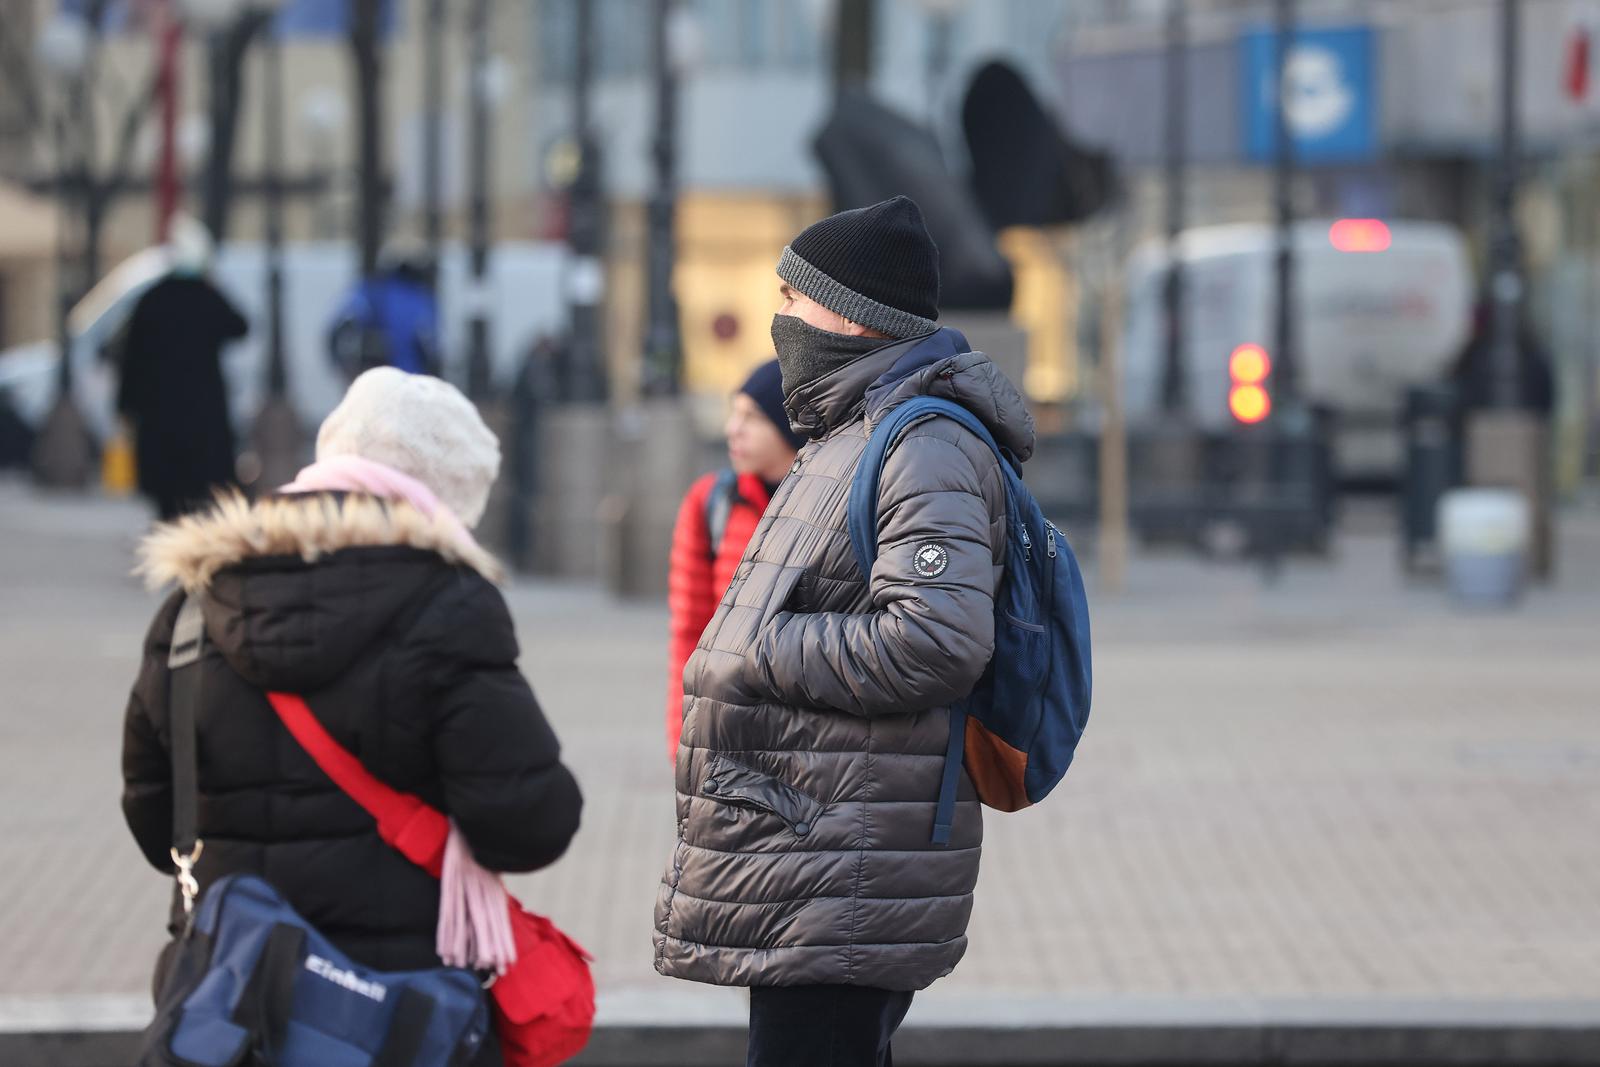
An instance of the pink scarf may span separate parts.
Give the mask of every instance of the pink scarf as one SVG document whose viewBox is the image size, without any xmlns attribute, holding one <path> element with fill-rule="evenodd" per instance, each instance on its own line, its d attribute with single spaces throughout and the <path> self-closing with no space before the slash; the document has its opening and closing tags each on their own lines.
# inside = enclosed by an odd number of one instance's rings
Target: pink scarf
<svg viewBox="0 0 1600 1067">
<path fill-rule="evenodd" d="M 426 484 L 398 470 L 376 461 L 353 455 L 341 455 L 319 461 L 301 470 L 295 481 L 281 488 L 281 493 L 304 493 L 324 491 L 358 492 L 392 500 L 404 500 L 427 517 L 444 523 L 462 544 L 476 548 L 476 542 L 469 530 Z"/>
<path fill-rule="evenodd" d="M 517 953 L 510 922 L 509 897 L 499 876 L 478 865 L 453 820 L 443 862 L 439 919 L 436 934 L 436 950 L 444 964 L 503 974 L 516 961 Z M 392 500 L 404 500 L 425 516 L 445 524 L 463 545 L 476 548 L 476 541 L 462 522 L 424 483 L 389 466 L 357 456 L 340 456 L 320 461 L 300 471 L 294 482 L 282 488 L 283 493 L 334 491 L 358 492 Z"/>
</svg>

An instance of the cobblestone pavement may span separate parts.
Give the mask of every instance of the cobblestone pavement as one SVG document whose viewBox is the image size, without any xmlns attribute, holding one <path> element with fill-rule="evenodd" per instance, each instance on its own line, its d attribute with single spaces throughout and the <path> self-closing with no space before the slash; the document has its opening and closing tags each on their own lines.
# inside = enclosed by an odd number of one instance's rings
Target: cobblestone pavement
<svg viewBox="0 0 1600 1067">
<path fill-rule="evenodd" d="M 1126 594 L 1096 599 L 1096 711 L 1075 768 L 1046 806 L 1014 816 L 992 815 L 968 958 L 930 1002 L 1054 1003 L 1245 999 L 1250 1001 L 1595 1000 L 1600 991 L 1600 525 L 1592 516 L 1564 524 L 1562 580 L 1507 616 L 1459 614 L 1436 587 L 1401 582 L 1391 542 L 1376 532 L 1345 536 L 1334 563 L 1295 565 L 1271 588 L 1251 570 L 1166 558 L 1137 558 Z M 0 998 L 134 994 L 146 989 L 168 885 L 139 858 L 118 813 L 120 721 L 141 635 L 156 601 L 126 575 L 144 515 L 134 503 L 38 496 L 16 482 L 0 484 L 0 922 Z M 598 955 L 598 978 L 614 1004 L 670 1002 L 724 1014 L 736 995 L 657 979 L 650 967 L 651 906 L 671 841 L 671 784 L 660 738 L 664 613 L 659 607 L 619 605 L 587 587 L 526 582 L 508 592 L 525 647 L 524 666 L 558 728 L 589 800 L 583 830 L 567 860 L 516 885 L 532 905 L 554 915 Z"/>
</svg>

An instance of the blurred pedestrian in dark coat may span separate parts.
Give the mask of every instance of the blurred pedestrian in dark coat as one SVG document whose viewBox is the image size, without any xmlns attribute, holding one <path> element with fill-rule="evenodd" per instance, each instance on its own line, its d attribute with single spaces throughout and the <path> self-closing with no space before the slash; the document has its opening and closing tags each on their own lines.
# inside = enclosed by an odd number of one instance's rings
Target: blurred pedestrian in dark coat
<svg viewBox="0 0 1600 1067">
<path fill-rule="evenodd" d="M 207 501 L 215 487 L 232 483 L 235 476 L 235 445 L 220 357 L 223 345 L 247 335 L 247 321 L 217 287 L 200 274 L 175 273 L 156 283 L 140 298 L 131 315 L 123 344 L 118 409 L 133 426 L 139 489 L 154 502 L 163 520 L 169 520 Z"/>
</svg>

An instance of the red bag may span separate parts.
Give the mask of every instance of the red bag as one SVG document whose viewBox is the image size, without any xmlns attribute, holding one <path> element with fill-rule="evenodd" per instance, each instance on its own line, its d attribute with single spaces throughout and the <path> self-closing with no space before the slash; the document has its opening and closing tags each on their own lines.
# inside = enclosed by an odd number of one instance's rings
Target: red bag
<svg viewBox="0 0 1600 1067">
<path fill-rule="evenodd" d="M 516 963 L 487 987 L 495 1007 L 494 1020 L 506 1067 L 554 1067 L 582 1051 L 592 1033 L 596 991 L 588 965 L 593 958 L 548 919 L 528 911 L 508 894 L 511 924 L 517 951 Z M 268 693 L 269 702 L 290 733 L 334 783 L 377 820 L 379 837 L 434 876 L 440 876 L 449 830 L 448 818 L 415 796 L 399 792 L 377 779 L 329 734 L 299 695 Z"/>
</svg>

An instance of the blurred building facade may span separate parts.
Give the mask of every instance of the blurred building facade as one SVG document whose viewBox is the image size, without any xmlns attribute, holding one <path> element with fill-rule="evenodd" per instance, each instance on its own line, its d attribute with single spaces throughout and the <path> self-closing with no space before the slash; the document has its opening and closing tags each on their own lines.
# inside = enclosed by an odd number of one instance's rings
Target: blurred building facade
<svg viewBox="0 0 1600 1067">
<path fill-rule="evenodd" d="M 284 0 L 292 31 L 283 38 L 286 151 L 275 163 L 285 190 L 285 237 L 289 242 L 354 240 L 359 206 L 356 77 L 347 33 L 349 0 Z M 157 52 L 149 24 L 129 17 L 138 4 L 114 0 L 96 54 L 93 131 L 95 160 L 102 174 L 114 168 L 125 123 L 131 116 L 135 129 L 125 178 L 106 218 L 100 262 L 106 268 L 153 241 L 156 223 L 153 184 L 160 134 L 153 90 Z M 530 32 L 535 4 L 490 3 L 493 67 L 490 71 L 492 234 L 495 239 L 526 238 L 539 232 L 539 164 L 526 134 L 537 82 Z M 59 11 L 80 12 L 82 0 L 0 0 L 4 69 L 0 81 L 0 182 L 49 202 L 57 163 L 50 129 L 63 94 L 35 59 L 40 32 Z M 382 37 L 383 128 L 380 134 L 389 209 L 388 236 L 415 242 L 423 235 L 424 78 L 427 0 L 395 0 Z M 468 228 L 468 47 L 465 4 L 447 4 L 442 105 L 442 194 L 446 238 L 464 238 Z M 228 238 L 251 243 L 263 238 L 264 115 L 262 48 L 251 47 L 241 62 L 241 99 L 232 169 L 235 186 Z M 187 32 L 180 50 L 177 152 L 184 188 L 179 209 L 198 214 L 209 139 L 207 109 L 211 93 L 204 32 Z M 0 328 L 0 347 L 49 334 L 49 310 Z M 4 245 L 0 245 L 0 278 L 6 277 Z M 30 272 L 50 269 L 42 261 L 30 264 Z"/>
<path fill-rule="evenodd" d="M 829 209 L 825 177 L 811 146 L 833 107 L 833 5 L 823 0 L 679 0 L 694 39 L 682 60 L 676 288 L 681 311 L 687 385 L 713 412 L 755 361 L 770 356 L 769 322 L 777 301 L 774 267 L 785 242 Z M 1080 17 L 1076 5 L 1017 0 L 880 0 L 873 8 L 871 92 L 888 106 L 931 129 L 944 147 L 947 164 L 958 176 L 966 167 L 959 127 L 960 100 L 974 70 L 985 61 L 1001 57 L 1025 73 L 1041 96 L 1050 97 L 1060 50 Z M 612 206 L 609 337 L 614 382 L 626 394 L 635 387 L 644 302 L 645 205 L 654 181 L 648 149 L 654 128 L 648 5 L 640 0 L 594 0 L 599 41 L 594 87 L 595 124 L 605 159 L 605 182 Z M 1059 298 L 1072 284 L 1054 241 L 1037 234 L 1004 234 L 999 241 L 1019 271 L 1014 317 L 1029 333 L 1030 379 L 1041 399 L 1063 399 L 1070 390 L 1076 358 L 1070 303 Z M 546 153 L 556 150 L 570 127 L 575 0 L 543 0 L 533 21 L 540 83 L 532 114 L 534 142 Z"/>
</svg>

